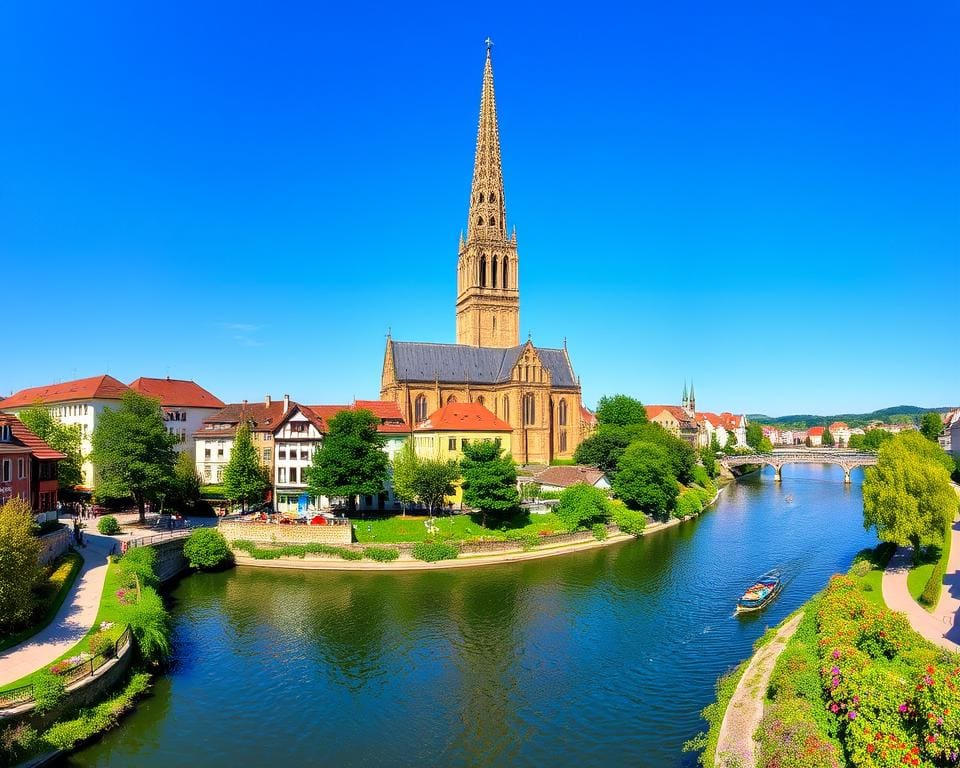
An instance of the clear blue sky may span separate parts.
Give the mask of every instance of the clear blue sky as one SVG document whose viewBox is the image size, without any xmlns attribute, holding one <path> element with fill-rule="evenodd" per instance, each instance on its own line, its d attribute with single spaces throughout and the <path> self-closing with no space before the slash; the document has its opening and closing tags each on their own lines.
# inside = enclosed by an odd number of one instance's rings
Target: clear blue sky
<svg viewBox="0 0 960 768">
<path fill-rule="evenodd" d="M 128 382 L 139 375 L 193 378 L 226 400 L 288 394 L 307 403 L 378 396 L 385 330 L 404 340 L 453 341 L 457 235 L 465 224 L 486 36 L 492 36 L 509 224 L 518 227 L 523 333 L 546 347 L 567 341 L 588 402 L 620 390 L 650 402 L 677 402 L 685 378 L 695 380 L 701 409 L 772 413 L 860 411 L 903 403 L 936 406 L 960 402 L 958 340 L 960 265 L 960 7 L 955 3 L 778 3 L 468 4 L 186 3 L 44 3 L 19 1 L 0 6 L 0 244 L 5 319 L 0 391 L 107 372 Z"/>
</svg>

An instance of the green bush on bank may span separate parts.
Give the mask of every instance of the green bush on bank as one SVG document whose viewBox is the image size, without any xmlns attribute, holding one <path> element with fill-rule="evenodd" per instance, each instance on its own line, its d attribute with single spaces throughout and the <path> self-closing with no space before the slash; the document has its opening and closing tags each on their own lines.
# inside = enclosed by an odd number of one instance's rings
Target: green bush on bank
<svg viewBox="0 0 960 768">
<path fill-rule="evenodd" d="M 699 515 L 703 510 L 703 504 L 699 496 L 694 491 L 686 491 L 679 496 L 673 514 L 677 518 L 682 518 Z"/>
<path fill-rule="evenodd" d="M 37 675 L 33 683 L 33 693 L 36 712 L 40 714 L 50 711 L 59 705 L 64 699 L 66 695 L 66 686 L 64 680 L 56 674 L 45 670 Z"/>
<path fill-rule="evenodd" d="M 412 554 L 415 559 L 427 562 L 434 562 L 458 558 L 459 551 L 455 546 L 439 542 L 418 542 L 413 547 Z"/>
<path fill-rule="evenodd" d="M 614 501 L 611 506 L 613 515 L 613 519 L 621 532 L 631 535 L 639 537 L 643 532 L 647 522 L 646 516 L 641 512 L 628 509 L 622 502 Z"/>
<path fill-rule="evenodd" d="M 380 562 L 391 562 L 397 560 L 399 556 L 399 550 L 395 548 L 381 547 L 366 547 L 363 552 L 364 558 Z"/>
<path fill-rule="evenodd" d="M 363 559 L 364 552 L 322 543 L 310 543 L 272 547 L 261 547 L 254 542 L 246 540 L 234 540 L 232 544 L 233 548 L 243 551 L 255 559 L 266 560 L 272 560 L 287 556 L 303 558 L 308 554 L 317 554 L 337 556 L 344 560 L 357 561 Z"/>
<path fill-rule="evenodd" d="M 116 517 L 107 514 L 106 516 L 100 517 L 97 523 L 98 532 L 104 535 L 115 535 L 119 533 L 121 529 Z"/>
<path fill-rule="evenodd" d="M 199 528 L 192 531 L 184 546 L 184 555 L 190 563 L 191 567 L 202 569 L 214 569 L 226 564 L 230 561 L 232 553 L 224 537 L 220 531 L 214 528 Z"/>
<path fill-rule="evenodd" d="M 596 540 L 601 541 L 605 540 L 608 536 L 608 531 L 606 525 L 603 523 L 595 523 L 592 527 L 592 531 L 593 535 Z"/>
<path fill-rule="evenodd" d="M 934 609 L 939 602 L 950 553 L 952 538 L 952 521 L 949 521 L 946 526 L 943 543 L 938 561 L 932 570 L 918 601 L 930 610 Z"/>
</svg>

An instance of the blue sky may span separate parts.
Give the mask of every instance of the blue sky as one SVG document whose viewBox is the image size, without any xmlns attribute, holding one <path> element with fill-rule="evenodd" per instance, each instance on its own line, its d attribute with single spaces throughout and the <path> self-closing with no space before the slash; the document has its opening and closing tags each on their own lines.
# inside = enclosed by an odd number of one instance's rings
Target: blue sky
<svg viewBox="0 0 960 768">
<path fill-rule="evenodd" d="M 604 393 L 626 391 L 648 402 L 676 402 L 685 379 L 694 379 L 701 409 L 775 413 L 864 411 L 902 403 L 935 406 L 960 403 L 957 306 L 960 261 L 960 54 L 954 42 L 960 16 L 957 3 L 836 3 L 410 4 L 142 4 L 13 2 L 0 5 L 0 243 L 6 325 L 0 392 L 105 372 L 127 381 L 141 375 L 193 378 L 227 401 L 287 393 L 303 402 L 335 402 L 378 395 L 385 332 L 406 340 L 453 341 L 457 234 L 465 226 L 486 36 L 492 37 L 509 225 L 518 227 L 523 328 L 541 346 L 567 342 L 589 405 Z"/>
</svg>

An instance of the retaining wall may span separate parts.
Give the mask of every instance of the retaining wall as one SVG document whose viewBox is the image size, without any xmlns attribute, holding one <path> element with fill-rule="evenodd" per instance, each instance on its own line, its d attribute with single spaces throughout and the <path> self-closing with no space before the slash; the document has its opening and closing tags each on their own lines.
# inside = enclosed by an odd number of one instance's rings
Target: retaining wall
<svg viewBox="0 0 960 768">
<path fill-rule="evenodd" d="M 183 553 L 184 544 L 188 540 L 184 537 L 161 542 L 149 545 L 156 551 L 155 569 L 158 579 L 163 582 L 173 578 L 188 568 L 189 564 Z"/>
<path fill-rule="evenodd" d="M 72 537 L 71 531 L 68 528 L 64 527 L 43 536 L 39 538 L 41 549 L 39 557 L 39 561 L 41 565 L 47 565 L 52 562 L 69 548 Z"/>
<path fill-rule="evenodd" d="M 284 525 L 268 523 L 244 523 L 228 521 L 219 523 L 218 528 L 228 542 L 239 540 L 245 540 L 261 543 L 271 543 L 281 545 L 292 544 L 321 543 L 335 545 L 346 545 L 352 542 L 352 524 L 336 525 Z"/>
</svg>

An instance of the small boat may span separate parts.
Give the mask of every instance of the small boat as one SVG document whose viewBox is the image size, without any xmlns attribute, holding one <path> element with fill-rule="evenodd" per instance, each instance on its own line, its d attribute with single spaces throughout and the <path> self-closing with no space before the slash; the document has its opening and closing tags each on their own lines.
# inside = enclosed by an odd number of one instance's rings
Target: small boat
<svg viewBox="0 0 960 768">
<path fill-rule="evenodd" d="M 788 503 L 788 504 L 793 502 L 793 496 L 791 495 L 787 495 L 785 498 L 785 502 Z"/>
<path fill-rule="evenodd" d="M 763 575 L 747 590 L 737 602 L 736 612 L 750 612 L 762 610 L 767 605 L 779 594 L 783 585 L 780 570 L 773 570 Z"/>
</svg>

